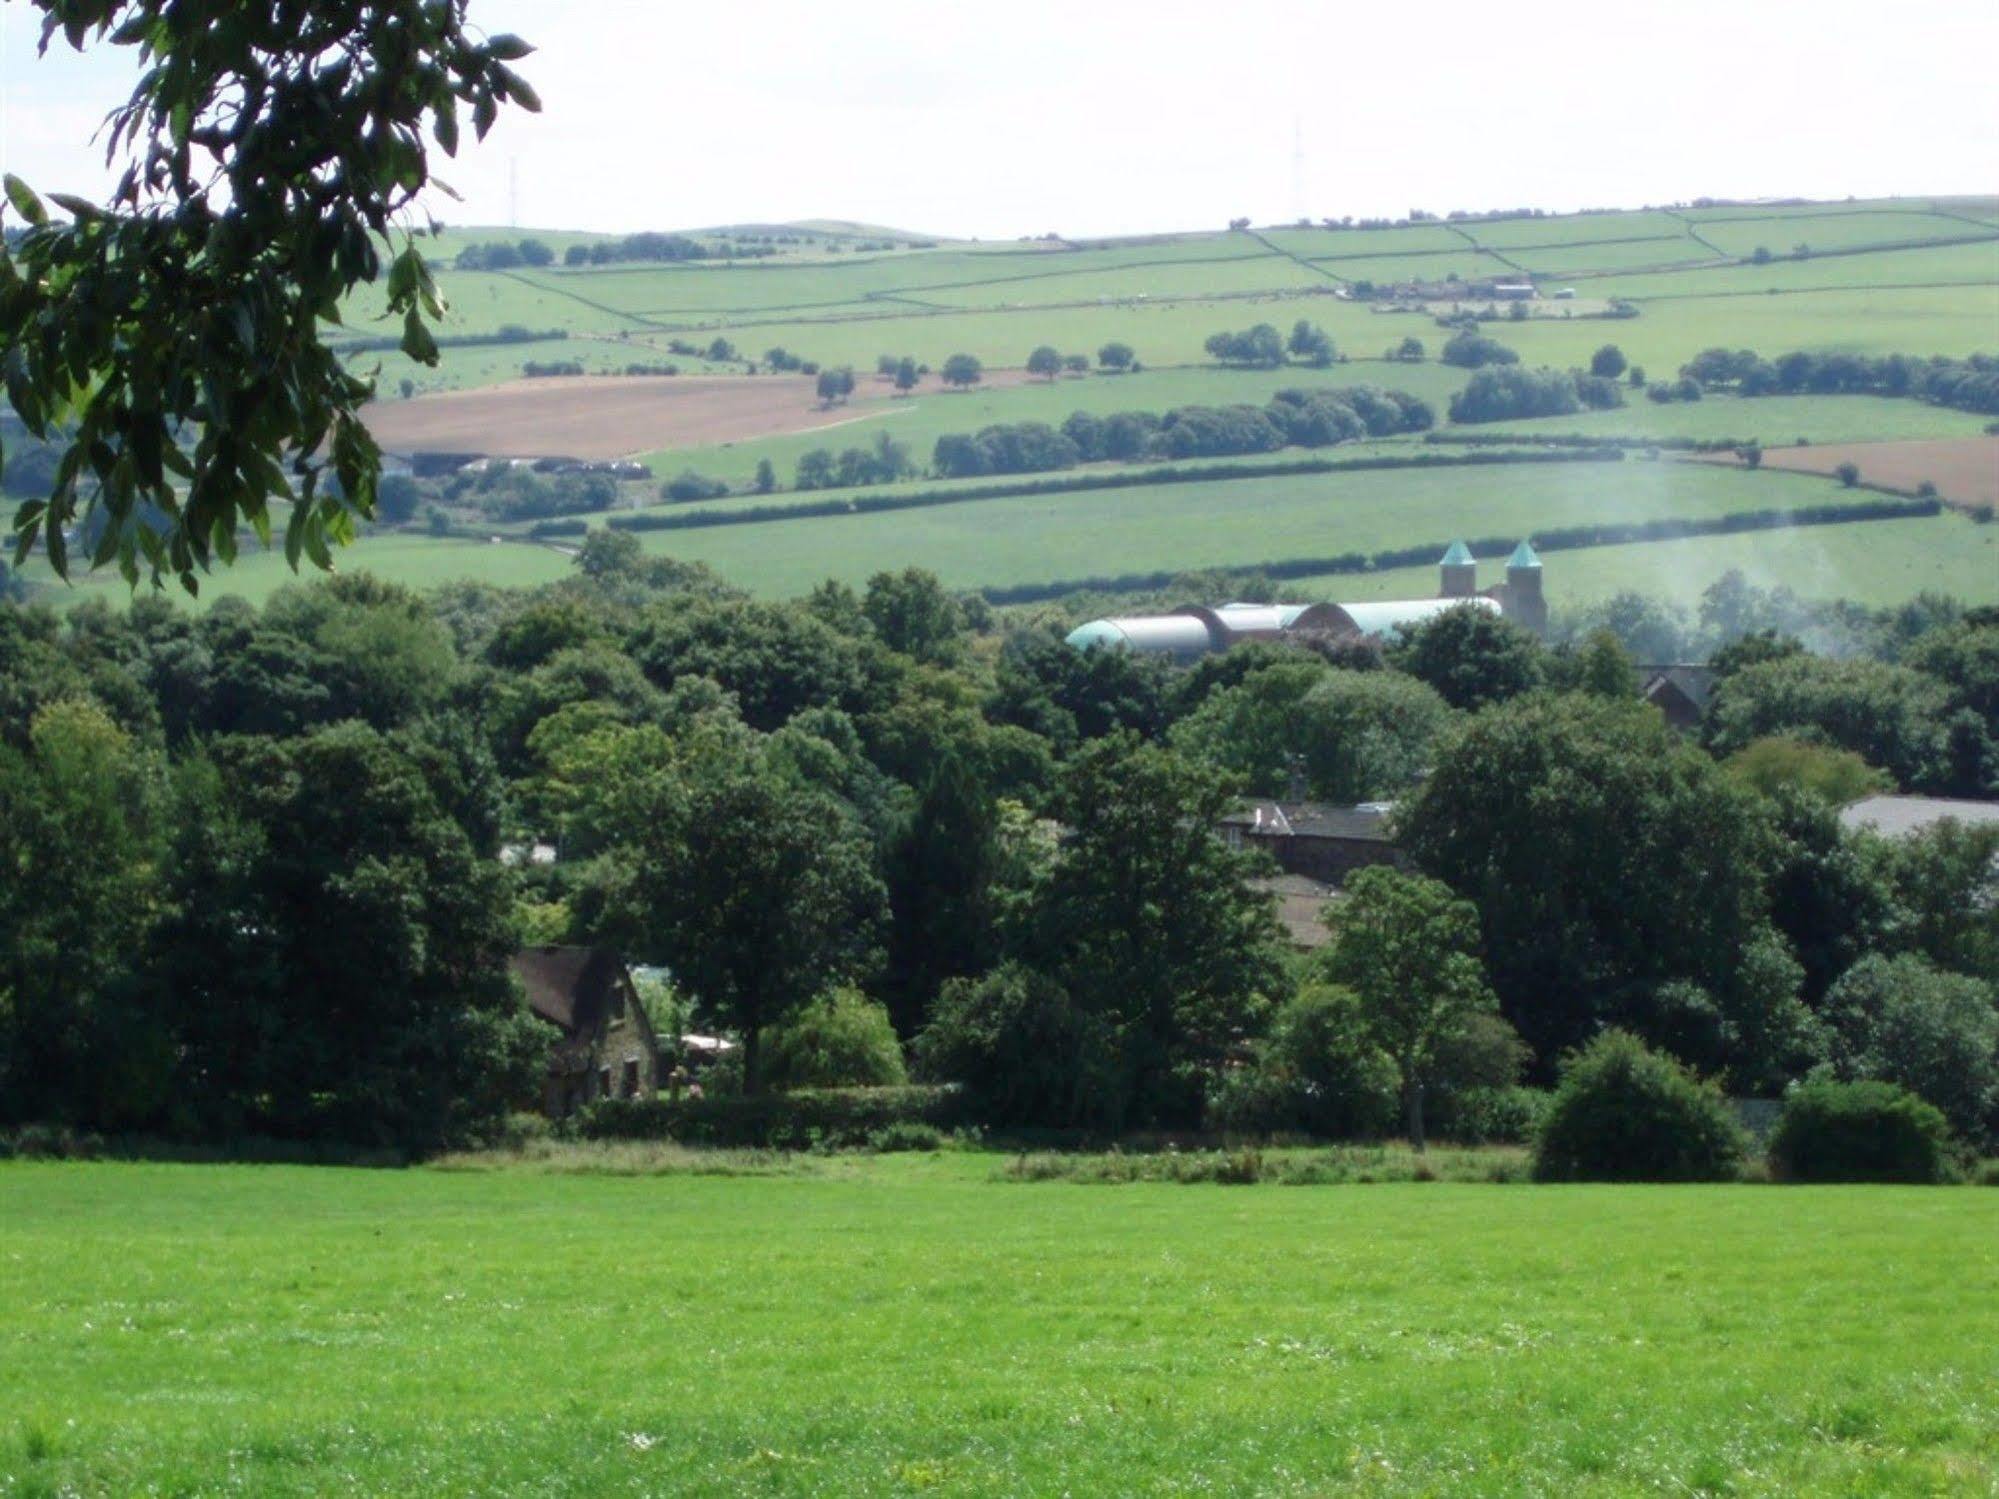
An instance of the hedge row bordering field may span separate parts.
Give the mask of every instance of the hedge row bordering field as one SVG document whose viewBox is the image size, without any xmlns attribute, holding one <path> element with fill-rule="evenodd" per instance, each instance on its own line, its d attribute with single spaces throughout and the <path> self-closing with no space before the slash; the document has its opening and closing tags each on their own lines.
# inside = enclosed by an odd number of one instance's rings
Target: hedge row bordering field
<svg viewBox="0 0 1999 1499">
<path fill-rule="evenodd" d="M 1429 469 L 1525 463 L 1618 462 L 1625 456 L 1616 446 L 1605 444 L 1592 449 L 1552 452 L 1528 447 L 1516 452 L 1418 453 L 1346 459 L 1303 459 L 1270 464 L 1226 463 L 1200 467 L 1173 467 L 974 485 L 959 489 L 876 494 L 790 504 L 762 504 L 727 510 L 704 509 L 677 513 L 609 517 L 604 524 L 614 529 L 637 532 L 666 531 L 887 512 L 994 499 L 1181 484 L 1406 469 Z M 581 523 L 557 522 L 531 528 L 530 536 L 577 535 L 577 531 L 551 528 Z"/>
<path fill-rule="evenodd" d="M 671 1140 L 681 1144 L 752 1148 L 860 1147 L 885 1128 L 918 1124 L 944 1129 L 960 1122 L 959 1094 L 954 1089 L 930 1086 L 800 1091 L 767 1095 L 668 1099 L 604 1100 L 582 1114 L 574 1128 L 585 1139 Z"/>
<path fill-rule="evenodd" d="M 1507 447 L 1536 446 L 1560 449 L 1589 449 L 1612 448 L 1629 451 L 1657 450 L 1703 452 L 1729 452 L 1756 442 L 1754 438 L 1695 438 L 1683 436 L 1647 436 L 1534 433 L 1504 433 L 1436 432 L 1427 433 L 1423 441 L 1432 444 L 1474 447 L 1499 446 Z"/>
<path fill-rule="evenodd" d="M 1795 509 L 1734 512 L 1717 517 L 1569 527 L 1533 535 L 1534 548 L 1543 552 L 1875 520 L 1934 517 L 1944 508 L 1939 500 L 1884 499 L 1857 503 L 1808 506 Z M 1285 559 L 1227 565 L 1232 572 L 1262 575 L 1276 581 L 1332 574 L 1354 574 L 1418 566 L 1433 562 L 1452 544 L 1448 539 L 1367 554 L 1349 553 L 1331 557 Z M 1014 605 L 1046 602 L 1073 594 L 1150 592 L 1167 588 L 1187 569 L 984 588 L 979 591 L 990 605 Z M 1508 552 L 1520 537 L 1471 538 L 1466 543 L 1475 554 Z"/>
</svg>

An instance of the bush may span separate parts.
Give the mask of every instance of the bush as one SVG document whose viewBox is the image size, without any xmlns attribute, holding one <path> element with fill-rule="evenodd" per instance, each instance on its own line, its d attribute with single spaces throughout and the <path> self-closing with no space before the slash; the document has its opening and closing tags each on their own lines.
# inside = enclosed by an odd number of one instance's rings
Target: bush
<svg viewBox="0 0 1999 1499">
<path fill-rule="evenodd" d="M 1891 958 L 1875 953 L 1854 964 L 1827 991 L 1821 1012 L 1833 1031 L 1832 1064 L 1839 1078 L 1888 1082 L 1910 1090 L 1940 1110 L 1955 1130 L 1974 1142 L 1990 1138 L 1999 1122 L 1999 1010 L 1991 987 L 1970 976 L 1939 970 L 1920 954 L 1906 953 Z"/>
<path fill-rule="evenodd" d="M 767 1080 L 779 1090 L 899 1086 L 908 1081 L 902 1053 L 886 1008 L 852 989 L 840 989 L 811 1003 L 769 1033 L 766 1069 Z"/>
<path fill-rule="evenodd" d="M 1911 1093 L 1890 1083 L 1815 1081 L 1791 1090 L 1768 1147 L 1772 1174 L 1786 1181 L 1936 1183 L 1951 1175 L 1950 1131 L 1941 1111 Z"/>
<path fill-rule="evenodd" d="M 945 1134 L 935 1126 L 921 1121 L 901 1120 L 871 1132 L 868 1137 L 868 1148 L 878 1153 L 933 1152 L 940 1150 L 945 1142 Z"/>
<path fill-rule="evenodd" d="M 982 1124 L 1062 1127 L 1100 1125 L 1117 1097 L 1107 1032 L 1101 1021 L 1080 1011 L 1060 984 L 1032 970 L 1009 963 L 977 979 L 954 979 L 944 984 L 930 1023 L 917 1039 L 916 1057 L 925 1078 L 962 1084 L 967 1112 Z"/>
<path fill-rule="evenodd" d="M 1435 1133 L 1442 1138 L 1465 1145 L 1525 1143 L 1534 1139 L 1550 1111 L 1551 1095 L 1542 1090 L 1517 1086 L 1500 1087 L 1477 1087 L 1440 1095 L 1432 1108 Z"/>
<path fill-rule="evenodd" d="M 697 501 L 722 497 L 728 494 L 730 486 L 724 481 L 712 478 L 687 470 L 676 476 L 662 486 L 661 494 L 663 499 L 673 502 Z"/>
<path fill-rule="evenodd" d="M 1251 1064 L 1226 1074 L 1209 1096 L 1208 1125 L 1228 1133 L 1264 1135 L 1302 1132 L 1324 1138 L 1380 1137 L 1390 1131 L 1397 1117 L 1398 1074 L 1393 1062 L 1367 1038 L 1355 996 L 1348 989 L 1323 984 L 1308 986 L 1278 1010 L 1269 1035 Z"/>
<path fill-rule="evenodd" d="M 877 1134 L 899 1125 L 923 1124 L 941 1129 L 955 1122 L 960 1111 L 953 1091 L 935 1087 L 905 1086 L 693 1099 L 611 1099 L 598 1102 L 577 1118 L 574 1128 L 585 1139 L 661 1139 L 691 1144 L 745 1148 L 866 1148 Z"/>
<path fill-rule="evenodd" d="M 1731 1180 L 1739 1174 L 1745 1147 L 1743 1136 L 1718 1090 L 1696 1078 L 1674 1059 L 1652 1051 L 1628 1031 L 1607 1030 L 1569 1060 L 1536 1142 L 1535 1173 L 1540 1180 L 1702 1181 Z"/>
</svg>

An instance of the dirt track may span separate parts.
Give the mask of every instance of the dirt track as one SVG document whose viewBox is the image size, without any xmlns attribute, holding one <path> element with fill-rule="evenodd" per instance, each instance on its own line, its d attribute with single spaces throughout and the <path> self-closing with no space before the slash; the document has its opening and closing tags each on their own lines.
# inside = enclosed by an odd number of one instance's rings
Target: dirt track
<svg viewBox="0 0 1999 1499">
<path fill-rule="evenodd" d="M 813 378 L 802 376 L 585 376 L 526 379 L 484 388 L 370 405 L 365 418 L 377 441 L 391 453 L 430 451 L 526 457 L 555 455 L 606 460 L 669 448 L 739 441 L 835 426 L 887 409 L 890 389 L 862 375 L 852 401 L 823 409 L 815 399 Z M 1014 384 L 1026 377 L 1021 370 L 988 370 L 984 385 Z M 938 389 L 934 375 L 918 389 L 921 396 Z"/>
<path fill-rule="evenodd" d="M 1831 476 L 1841 463 L 1852 462 L 1858 468 L 1861 482 L 1912 494 L 1925 480 L 1935 484 L 1942 500 L 1959 507 L 1999 506 L 1999 437 L 1984 437 L 1835 444 L 1766 449 L 1762 461 L 1764 467 Z"/>
</svg>

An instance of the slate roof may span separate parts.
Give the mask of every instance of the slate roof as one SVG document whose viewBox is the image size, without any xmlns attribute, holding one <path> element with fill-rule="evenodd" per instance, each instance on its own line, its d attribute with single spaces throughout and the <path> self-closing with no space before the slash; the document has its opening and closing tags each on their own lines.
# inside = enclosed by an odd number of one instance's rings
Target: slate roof
<svg viewBox="0 0 1999 1499">
<path fill-rule="evenodd" d="M 610 1009 L 613 989 L 627 979 L 623 962 L 608 950 L 571 946 L 543 946 L 522 950 L 511 958 L 512 969 L 521 980 L 531 1011 L 571 1036 L 594 1029 Z"/>
<path fill-rule="evenodd" d="M 1529 542 L 1523 539 L 1517 546 L 1509 558 L 1507 565 L 1508 569 L 1538 569 L 1542 567 L 1541 561 Z"/>
<path fill-rule="evenodd" d="M 1236 826 L 1251 836 L 1294 836 L 1388 843 L 1393 841 L 1387 826 L 1391 803 L 1368 803 L 1351 807 L 1312 802 L 1280 802 L 1272 800 L 1253 800 L 1221 819 L 1224 825 Z"/>
<path fill-rule="evenodd" d="M 1641 696 L 1650 701 L 1669 687 L 1675 689 L 1697 710 L 1705 712 L 1713 691 L 1715 674 L 1712 668 L 1704 665 L 1674 664 L 1642 668 L 1647 674 Z"/>
<path fill-rule="evenodd" d="M 1476 560 L 1463 540 L 1454 540 L 1440 561 L 1440 566 L 1455 566 L 1472 565 Z"/>
<path fill-rule="evenodd" d="M 1309 949 L 1325 946 L 1332 938 L 1321 913 L 1328 902 L 1339 898 L 1339 892 L 1333 887 L 1305 876 L 1288 873 L 1249 882 L 1252 888 L 1271 894 L 1276 898 L 1276 916 L 1293 946 Z"/>
<path fill-rule="evenodd" d="M 1888 837 L 1908 836 L 1947 819 L 1953 819 L 1967 826 L 1999 826 L 1999 802 L 1907 796 L 1884 795 L 1866 798 L 1843 809 L 1839 815 L 1842 825 L 1850 831 L 1865 829 Z"/>
</svg>

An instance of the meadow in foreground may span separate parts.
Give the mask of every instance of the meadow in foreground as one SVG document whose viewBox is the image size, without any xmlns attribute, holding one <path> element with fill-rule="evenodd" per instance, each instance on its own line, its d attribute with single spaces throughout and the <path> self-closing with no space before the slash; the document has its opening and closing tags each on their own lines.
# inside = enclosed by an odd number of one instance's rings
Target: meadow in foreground
<svg viewBox="0 0 1999 1499">
<path fill-rule="evenodd" d="M 1999 1195 L 1976 1189 L 1388 1185 L 1331 1187 L 1029 1184 L 1008 1179 L 1003 1156 L 959 1154 L 922 1158 L 839 1158 L 774 1175 L 712 1177 L 23 1163 L 1 1167 L 0 1493 L 1327 1493 L 1990 1493 L 1999 1470 Z"/>
</svg>

